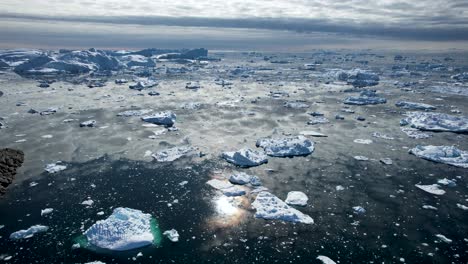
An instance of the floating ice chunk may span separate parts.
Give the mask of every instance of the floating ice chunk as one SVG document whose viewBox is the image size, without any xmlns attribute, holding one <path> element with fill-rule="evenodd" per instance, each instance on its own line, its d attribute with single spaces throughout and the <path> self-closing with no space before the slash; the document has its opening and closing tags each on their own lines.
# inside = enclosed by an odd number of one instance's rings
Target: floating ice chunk
<svg viewBox="0 0 468 264">
<path fill-rule="evenodd" d="M 29 238 L 34 236 L 34 234 L 42 232 L 46 232 L 49 228 L 49 227 L 42 225 L 35 225 L 25 230 L 20 230 L 15 232 L 10 235 L 10 239 L 16 240 L 20 239 L 24 239 Z"/>
<path fill-rule="evenodd" d="M 445 191 L 441 189 L 440 190 L 440 185 L 436 184 L 428 185 L 420 185 L 416 184 L 415 186 L 420 189 L 431 194 L 438 195 L 444 195 L 445 193 Z"/>
<path fill-rule="evenodd" d="M 441 240 L 443 242 L 448 243 L 452 243 L 452 240 L 441 234 L 436 234 L 435 236 Z"/>
<path fill-rule="evenodd" d="M 152 79 L 140 79 L 136 84 L 132 85 L 129 86 L 130 89 L 141 91 L 141 90 L 153 87 L 158 85 L 158 83 L 156 80 Z"/>
<path fill-rule="evenodd" d="M 85 263 L 83 264 L 107 264 L 105 262 L 97 261 L 94 261 Z"/>
<path fill-rule="evenodd" d="M 255 217 L 270 220 L 280 220 L 290 222 L 309 224 L 313 224 L 314 223 L 313 219 L 309 216 L 293 208 L 288 205 L 283 201 L 269 192 L 264 191 L 257 194 L 256 200 L 252 203 L 252 207 L 256 209 Z"/>
<path fill-rule="evenodd" d="M 319 116 L 318 117 L 314 117 L 310 118 L 310 119 L 307 123 L 308 125 L 325 124 L 330 122 L 327 118 Z"/>
<path fill-rule="evenodd" d="M 243 172 L 239 172 L 241 173 L 236 173 L 230 176 L 229 181 L 234 184 L 244 185 L 250 183 L 252 178 L 252 176 L 247 174 Z"/>
<path fill-rule="evenodd" d="M 161 112 L 151 115 L 147 115 L 140 118 L 145 122 L 146 122 L 158 125 L 163 125 L 169 127 L 173 126 L 175 122 L 176 118 L 176 116 L 173 112 L 169 111 L 164 111 L 166 112 Z"/>
<path fill-rule="evenodd" d="M 437 107 L 428 104 L 413 102 L 403 101 L 399 101 L 394 104 L 398 107 L 400 107 L 404 109 L 415 110 L 435 110 L 436 108 Z"/>
<path fill-rule="evenodd" d="M 468 211 L 468 206 L 466 206 L 462 204 L 456 203 L 458 204 L 456 204 L 458 208 L 466 211 L 467 209 Z"/>
<path fill-rule="evenodd" d="M 80 127 L 94 127 L 96 123 L 96 120 L 87 120 L 89 121 L 85 121 L 80 123 Z"/>
<path fill-rule="evenodd" d="M 412 128 L 416 128 L 422 130 L 432 131 L 447 132 L 454 132 L 461 133 L 468 132 L 468 118 L 466 117 L 457 116 L 440 113 L 420 112 L 410 112 L 405 114 L 407 117 L 401 120 L 399 124 L 404 125 L 409 124 Z"/>
<path fill-rule="evenodd" d="M 338 185 L 335 187 L 336 191 L 341 191 L 345 189 L 343 186 L 339 185 Z"/>
<path fill-rule="evenodd" d="M 152 217 L 150 214 L 146 214 L 139 210 L 119 207 L 119 208 L 114 209 L 113 213 L 107 219 L 98 221 L 87 230 L 84 233 L 89 243 L 100 248 L 119 251 L 129 250 L 153 244 L 154 236 L 151 229 L 151 223 Z"/>
<path fill-rule="evenodd" d="M 288 193 L 285 202 L 290 205 L 305 206 L 307 205 L 308 199 L 307 195 L 305 193 L 298 191 L 292 191 Z"/>
<path fill-rule="evenodd" d="M 57 161 L 59 162 L 48 164 L 46 165 L 45 170 L 49 173 L 57 173 L 57 172 L 65 170 L 68 167 L 64 165 L 59 165 L 60 161 Z"/>
<path fill-rule="evenodd" d="M 401 127 L 401 131 L 405 133 L 408 137 L 418 139 L 424 139 L 432 137 L 432 135 L 430 134 L 424 133 L 417 129 L 408 127 Z"/>
<path fill-rule="evenodd" d="M 366 213 L 366 210 L 361 206 L 356 206 L 352 207 L 352 208 L 355 214 L 362 214 Z"/>
<path fill-rule="evenodd" d="M 302 131 L 300 132 L 299 133 L 299 134 L 304 136 L 321 137 L 329 137 L 325 134 L 324 134 L 314 131 Z"/>
<path fill-rule="evenodd" d="M 389 158 L 381 158 L 380 161 L 381 162 L 386 165 L 392 165 L 393 163 L 393 161 Z"/>
<path fill-rule="evenodd" d="M 440 179 L 436 182 L 439 184 L 444 185 L 450 187 L 454 187 L 456 186 L 456 182 L 453 180 L 449 180 L 451 179 L 443 178 L 445 179 Z"/>
<path fill-rule="evenodd" d="M 179 240 L 179 236 L 178 232 L 174 229 L 169 230 L 165 231 L 164 230 L 163 235 L 164 235 L 172 242 L 178 242 Z"/>
<path fill-rule="evenodd" d="M 182 110 L 183 109 L 188 110 L 196 110 L 201 108 L 202 104 L 197 102 L 188 102 L 181 105 Z"/>
<path fill-rule="evenodd" d="M 311 107 L 307 104 L 302 102 L 294 101 L 292 102 L 286 102 L 284 103 L 284 107 L 288 108 L 297 109 L 302 109 Z"/>
<path fill-rule="evenodd" d="M 42 210 L 41 211 L 41 216 L 43 216 L 49 214 L 53 212 L 53 208 L 46 208 Z"/>
<path fill-rule="evenodd" d="M 436 207 L 428 205 L 423 205 L 422 207 L 423 209 L 434 210 L 438 210 Z"/>
<path fill-rule="evenodd" d="M 311 154 L 314 150 L 314 142 L 308 139 L 303 136 L 290 136 L 292 137 L 272 138 L 263 138 L 256 141 L 256 146 L 264 148 L 267 155 L 275 157 L 284 157 L 301 156 L 305 156 Z"/>
<path fill-rule="evenodd" d="M 379 97 L 377 95 L 374 91 L 371 91 L 367 90 L 362 92 L 359 96 L 351 96 L 345 99 L 343 103 L 345 104 L 354 105 L 367 105 L 384 104 L 387 102 L 385 98 Z"/>
<path fill-rule="evenodd" d="M 91 206 L 94 204 L 94 201 L 90 199 L 86 200 L 81 203 L 82 205 Z"/>
<path fill-rule="evenodd" d="M 333 260 L 326 256 L 320 255 L 316 258 L 319 260 L 324 264 L 335 264 L 337 263 L 333 261 Z"/>
<path fill-rule="evenodd" d="M 201 88 L 201 86 L 199 82 L 193 81 L 194 82 L 190 82 L 186 83 L 186 84 L 185 88 L 188 89 L 197 89 Z"/>
<path fill-rule="evenodd" d="M 463 151 L 453 146 L 431 146 L 433 145 L 425 146 L 421 146 L 419 145 L 409 151 L 409 153 L 421 158 L 432 161 L 446 164 L 458 167 L 464 168 L 468 168 L 468 151 Z"/>
<path fill-rule="evenodd" d="M 370 159 L 368 157 L 362 156 L 355 156 L 353 157 L 355 160 L 362 161 L 367 161 Z"/>
<path fill-rule="evenodd" d="M 268 161 L 267 157 L 263 151 L 252 150 L 247 148 L 243 148 L 238 151 L 232 152 L 226 152 L 222 153 L 222 158 L 229 162 L 241 167 L 249 167 L 258 166 L 262 164 L 267 163 Z"/>
<path fill-rule="evenodd" d="M 194 152 L 195 148 L 188 146 L 184 146 L 180 147 L 175 147 L 160 151 L 153 154 L 152 156 L 156 161 L 161 162 L 171 162 L 183 157 L 186 157 L 194 154 Z"/>
<path fill-rule="evenodd" d="M 356 139 L 352 142 L 360 144 L 369 144 L 373 143 L 373 141 L 369 139 Z"/>
<path fill-rule="evenodd" d="M 373 137 L 385 139 L 390 140 L 394 140 L 394 137 L 379 133 L 380 132 L 376 132 L 372 133 L 372 135 Z"/>
<path fill-rule="evenodd" d="M 140 116 L 148 114 L 153 111 L 151 110 L 153 109 L 142 109 L 140 110 L 130 110 L 118 113 L 117 116 L 127 117 L 136 116 Z"/>
<path fill-rule="evenodd" d="M 40 137 L 47 139 L 53 138 L 53 135 L 44 135 Z"/>
<path fill-rule="evenodd" d="M 353 85 L 355 87 L 359 87 L 374 86 L 378 84 L 380 79 L 378 75 L 377 74 L 370 71 L 367 71 L 359 69 L 354 69 L 347 71 L 341 70 L 337 72 L 336 73 L 336 78 L 340 81 L 345 81 L 349 84 Z"/>
<path fill-rule="evenodd" d="M 227 196 L 231 197 L 234 196 L 241 196 L 246 194 L 246 192 L 244 188 L 237 186 L 233 186 L 228 188 L 222 189 L 224 195 Z"/>
<path fill-rule="evenodd" d="M 217 179 L 214 179 L 210 180 L 206 183 L 216 189 L 221 190 L 229 188 L 234 186 L 234 185 L 227 181 L 225 181 Z"/>
</svg>

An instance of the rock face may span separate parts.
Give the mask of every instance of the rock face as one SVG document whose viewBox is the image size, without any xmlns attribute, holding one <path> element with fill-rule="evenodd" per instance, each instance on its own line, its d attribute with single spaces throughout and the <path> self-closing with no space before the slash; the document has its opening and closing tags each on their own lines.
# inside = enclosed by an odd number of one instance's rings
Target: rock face
<svg viewBox="0 0 468 264">
<path fill-rule="evenodd" d="M 432 131 L 443 132 L 451 132 L 464 133 L 468 132 L 468 118 L 466 117 L 457 116 L 440 113 L 416 112 L 410 112 L 405 115 L 408 116 L 400 121 L 400 125 L 409 125 L 413 128 L 416 128 L 420 130 Z"/>
<path fill-rule="evenodd" d="M 404 109 L 417 110 L 435 110 L 436 108 L 437 107 L 428 104 L 413 102 L 403 101 L 399 101 L 394 104 L 398 107 L 400 107 Z"/>
<path fill-rule="evenodd" d="M 252 207 L 256 209 L 255 217 L 270 220 L 280 220 L 288 222 L 310 224 L 314 223 L 313 219 L 309 216 L 293 208 L 288 205 L 283 201 L 274 195 L 268 192 L 260 192 L 257 196 L 254 202 L 252 203 Z"/>
<path fill-rule="evenodd" d="M 376 91 L 365 90 L 367 91 L 362 91 L 359 96 L 351 96 L 349 97 L 344 100 L 344 104 L 355 105 L 368 105 L 383 104 L 387 102 L 385 98 L 380 97 L 379 98 L 375 92 Z"/>
<path fill-rule="evenodd" d="M 143 213 L 142 211 L 128 208 L 118 207 L 113 212 L 107 219 L 98 221 L 87 230 L 84 233 L 87 238 L 89 243 L 100 248 L 118 251 L 124 251 L 142 247 L 153 244 L 154 237 L 151 228 L 151 223 L 152 215 Z"/>
<path fill-rule="evenodd" d="M 21 167 L 24 161 L 24 154 L 22 151 L 13 149 L 6 148 L 0 150 L 0 196 L 6 192 L 6 188 L 11 184 L 15 177 L 17 168 Z"/>
<path fill-rule="evenodd" d="M 141 117 L 141 119 L 145 122 L 147 122 L 159 125 L 163 125 L 167 127 L 170 127 L 174 125 L 176 119 L 176 115 L 172 112 L 168 111 L 164 111 L 166 112 L 161 112 L 153 114 L 154 115 L 149 115 Z"/>
<path fill-rule="evenodd" d="M 232 152 L 226 152 L 222 153 L 222 158 L 231 163 L 241 167 L 249 167 L 258 166 L 260 165 L 268 162 L 267 157 L 264 153 L 262 150 L 262 152 L 253 150 L 246 148 L 245 148 L 238 151 Z"/>
<path fill-rule="evenodd" d="M 463 151 L 453 146 L 431 146 L 433 145 L 425 146 L 421 146 L 419 145 L 409 151 L 409 153 L 421 158 L 432 161 L 446 164 L 458 167 L 464 168 L 468 168 L 468 151 Z"/>
<path fill-rule="evenodd" d="M 264 148 L 267 155 L 275 157 L 282 157 L 305 156 L 311 154 L 314 150 L 314 142 L 308 139 L 303 136 L 290 136 L 292 137 L 272 138 L 266 138 L 260 139 L 256 142 L 256 146 Z"/>
</svg>

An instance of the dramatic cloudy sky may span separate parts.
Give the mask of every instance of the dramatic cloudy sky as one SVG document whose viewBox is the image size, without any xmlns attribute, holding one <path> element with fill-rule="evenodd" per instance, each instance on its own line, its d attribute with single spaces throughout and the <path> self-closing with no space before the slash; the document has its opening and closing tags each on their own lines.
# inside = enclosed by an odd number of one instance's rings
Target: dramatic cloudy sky
<svg viewBox="0 0 468 264">
<path fill-rule="evenodd" d="M 4 39 L 0 45 L 7 46 L 100 46 L 136 48 L 147 45 L 164 45 L 185 46 L 202 45 L 214 48 L 238 49 L 279 48 L 286 50 L 290 47 L 296 49 L 329 46 L 335 47 L 362 46 L 364 42 L 370 47 L 402 45 L 415 48 L 419 45 L 426 47 L 457 48 L 466 46 L 468 39 L 468 0 L 426 0 L 412 1 L 386 0 L 287 0 L 280 1 L 264 0 L 161 0 L 157 1 L 129 0 L 1 0 L 0 5 L 0 34 Z"/>
</svg>

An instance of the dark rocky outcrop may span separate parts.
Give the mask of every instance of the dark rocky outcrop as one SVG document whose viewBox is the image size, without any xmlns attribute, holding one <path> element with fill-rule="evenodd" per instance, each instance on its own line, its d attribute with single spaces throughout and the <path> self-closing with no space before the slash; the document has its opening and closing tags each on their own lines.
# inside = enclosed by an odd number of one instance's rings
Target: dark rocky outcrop
<svg viewBox="0 0 468 264">
<path fill-rule="evenodd" d="M 12 183 L 16 174 L 17 168 L 21 167 L 24 161 L 24 154 L 22 151 L 13 149 L 6 148 L 4 149 L 0 149 L 0 196 L 6 192 L 6 188 Z"/>
</svg>

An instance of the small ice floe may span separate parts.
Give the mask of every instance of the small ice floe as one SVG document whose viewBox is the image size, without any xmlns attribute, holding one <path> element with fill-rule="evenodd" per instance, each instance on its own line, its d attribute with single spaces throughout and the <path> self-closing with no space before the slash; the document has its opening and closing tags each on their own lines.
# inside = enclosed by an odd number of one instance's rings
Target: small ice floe
<svg viewBox="0 0 468 264">
<path fill-rule="evenodd" d="M 335 71 L 334 73 L 336 77 L 339 81 L 344 81 L 351 85 L 355 87 L 359 87 L 374 86 L 378 84 L 380 79 L 378 75 L 376 73 L 369 71 L 356 68 L 357 69 L 347 70 L 348 71 L 343 70 Z"/>
<path fill-rule="evenodd" d="M 94 127 L 96 123 L 96 120 L 89 120 L 87 121 L 82 122 L 78 125 L 81 127 Z"/>
<path fill-rule="evenodd" d="M 373 141 L 369 139 L 356 139 L 352 142 L 360 144 L 369 144 L 373 143 Z"/>
<path fill-rule="evenodd" d="M 55 114 L 58 110 L 58 108 L 52 107 L 50 108 L 46 109 L 48 110 L 42 111 L 41 110 L 40 115 L 50 115 Z"/>
<path fill-rule="evenodd" d="M 84 201 L 80 204 L 87 206 L 92 206 L 94 203 L 94 201 L 90 199 Z"/>
<path fill-rule="evenodd" d="M 42 135 L 41 138 L 48 139 L 53 138 L 53 135 L 47 134 L 49 135 Z"/>
<path fill-rule="evenodd" d="M 179 240 L 179 236 L 178 232 L 174 229 L 169 230 L 165 231 L 163 233 L 164 237 L 165 236 L 172 242 L 178 242 Z"/>
<path fill-rule="evenodd" d="M 378 132 L 374 132 L 373 134 L 372 132 L 372 136 L 376 138 L 379 138 L 389 140 L 394 140 L 394 137 L 384 134 Z"/>
<path fill-rule="evenodd" d="M 261 185 L 261 183 L 260 179 L 256 176 L 249 175 L 243 172 L 237 172 L 239 173 L 235 173 L 230 176 L 229 181 L 234 184 L 242 185 L 249 184 L 249 183 L 253 186 L 257 186 Z"/>
<path fill-rule="evenodd" d="M 307 123 L 308 125 L 325 124 L 330 123 L 330 122 L 327 118 L 319 116 L 320 117 L 314 117 L 310 118 L 308 122 Z"/>
<path fill-rule="evenodd" d="M 375 92 L 375 91 L 366 90 L 361 92 L 359 96 L 351 96 L 347 98 L 343 101 L 344 104 L 355 105 L 371 105 L 380 104 L 384 104 L 388 101 L 384 98 L 380 97 L 379 98 Z"/>
<path fill-rule="evenodd" d="M 246 193 L 245 189 L 238 186 L 233 186 L 228 188 L 222 189 L 222 191 L 225 196 L 232 197 L 245 195 Z"/>
<path fill-rule="evenodd" d="M 305 206 L 307 205 L 308 199 L 307 195 L 305 193 L 298 191 L 292 191 L 288 193 L 285 202 L 290 205 Z"/>
<path fill-rule="evenodd" d="M 115 84 L 123 84 L 128 83 L 128 80 L 126 79 L 115 79 Z"/>
<path fill-rule="evenodd" d="M 303 109 L 308 108 L 311 106 L 303 102 L 297 101 L 289 101 L 291 102 L 286 102 L 284 103 L 284 107 L 294 109 Z"/>
<path fill-rule="evenodd" d="M 450 187 L 455 187 L 457 185 L 455 180 L 452 180 L 445 178 L 444 179 L 440 179 L 436 182 L 439 184 L 444 185 Z"/>
<path fill-rule="evenodd" d="M 433 145 L 425 146 L 421 146 L 419 145 L 409 151 L 409 153 L 421 158 L 432 161 L 446 164 L 458 167 L 464 168 L 468 168 L 468 151 L 463 151 L 453 146 L 431 146 Z"/>
<path fill-rule="evenodd" d="M 83 264 L 107 264 L 105 262 L 97 261 L 93 261 L 91 262 L 87 262 Z"/>
<path fill-rule="evenodd" d="M 196 81 L 194 81 L 190 82 L 186 83 L 186 84 L 185 88 L 188 89 L 197 89 L 201 88 L 201 87 L 200 83 Z"/>
<path fill-rule="evenodd" d="M 427 110 L 425 111 L 432 110 L 436 110 L 436 107 L 428 104 L 414 102 L 404 101 L 399 101 L 395 103 L 396 106 L 404 109 L 415 110 Z"/>
<path fill-rule="evenodd" d="M 362 161 L 367 161 L 370 159 L 368 157 L 364 156 L 355 156 L 353 157 L 355 160 Z"/>
<path fill-rule="evenodd" d="M 233 187 L 234 185 L 227 181 L 223 180 L 216 179 L 212 179 L 207 182 L 206 183 L 212 187 L 216 189 L 221 190 Z"/>
<path fill-rule="evenodd" d="M 336 114 L 338 115 L 335 115 L 335 119 L 338 120 L 343 120 L 346 118 L 344 116 L 340 115 Z"/>
<path fill-rule="evenodd" d="M 441 234 L 436 234 L 435 236 L 441 241 L 447 243 L 452 243 L 452 240 Z"/>
<path fill-rule="evenodd" d="M 427 133 L 424 133 L 417 129 L 408 127 L 400 127 L 401 131 L 405 133 L 408 137 L 416 139 L 424 139 L 432 137 L 432 135 Z"/>
<path fill-rule="evenodd" d="M 319 255 L 316 259 L 320 260 L 323 264 L 336 264 L 336 262 L 329 258 L 329 257 L 321 255 Z"/>
<path fill-rule="evenodd" d="M 336 191 L 341 191 L 345 189 L 343 186 L 339 185 L 338 184 L 335 188 Z"/>
<path fill-rule="evenodd" d="M 167 127 L 169 127 L 173 126 L 176 120 L 176 116 L 173 112 L 169 111 L 164 111 L 166 112 L 161 112 L 150 115 L 140 117 L 145 122 L 146 122 L 158 125 L 163 125 Z"/>
<path fill-rule="evenodd" d="M 140 116 L 148 114 L 152 112 L 154 110 L 150 109 L 143 109 L 139 110 L 130 110 L 118 113 L 117 116 L 124 117 Z"/>
<path fill-rule="evenodd" d="M 68 168 L 66 167 L 68 166 L 62 165 L 59 164 L 62 162 L 58 161 L 55 163 L 47 164 L 45 168 L 45 170 L 49 173 L 56 173 L 64 170 Z"/>
<path fill-rule="evenodd" d="M 329 137 L 325 134 L 314 131 L 302 131 L 300 132 L 299 133 L 299 134 L 304 136 L 321 137 Z"/>
<path fill-rule="evenodd" d="M 456 204 L 458 208 L 466 211 L 467 209 L 468 211 L 468 206 L 466 206 L 462 204 L 456 203 L 458 204 Z"/>
<path fill-rule="evenodd" d="M 466 117 L 450 115 L 441 113 L 421 112 L 410 112 L 405 114 L 408 116 L 400 121 L 400 125 L 409 125 L 413 128 L 416 128 L 422 130 L 442 132 L 454 132 L 461 133 L 468 132 L 468 118 Z"/>
<path fill-rule="evenodd" d="M 22 143 L 28 141 L 25 139 L 19 139 L 21 140 L 16 140 L 15 143 Z"/>
<path fill-rule="evenodd" d="M 309 216 L 293 208 L 288 205 L 283 201 L 274 195 L 268 192 L 265 191 L 258 193 L 258 194 L 255 200 L 252 204 L 252 208 L 256 209 L 255 217 L 270 220 L 280 220 L 288 222 L 310 224 L 314 223 L 313 219 Z"/>
<path fill-rule="evenodd" d="M 355 214 L 365 214 L 366 212 L 366 210 L 361 206 L 356 206 L 352 207 L 352 208 Z"/>
<path fill-rule="evenodd" d="M 42 210 L 41 211 L 41 216 L 43 216 L 49 214 L 53 212 L 53 208 L 46 208 Z"/>
<path fill-rule="evenodd" d="M 244 148 L 234 152 L 223 152 L 221 157 L 227 161 L 228 162 L 241 167 L 249 167 L 258 166 L 262 164 L 267 163 L 268 161 L 267 157 L 263 151 L 252 150 L 248 148 Z"/>
<path fill-rule="evenodd" d="M 439 209 L 435 207 L 430 205 L 423 205 L 422 207 L 423 209 L 432 210 L 437 210 Z"/>
<path fill-rule="evenodd" d="M 25 230 L 20 230 L 15 232 L 10 235 L 10 239 L 16 240 L 20 239 L 24 239 L 33 237 L 36 233 L 45 232 L 49 229 L 49 227 L 42 225 L 35 225 Z"/>
<path fill-rule="evenodd" d="M 180 107 L 181 109 L 190 110 L 197 110 L 201 108 L 202 104 L 198 102 L 186 102 L 188 103 L 183 103 Z"/>
<path fill-rule="evenodd" d="M 152 244 L 154 240 L 154 236 L 152 230 L 152 217 L 150 214 L 146 214 L 139 210 L 120 207 L 113 210 L 113 212 L 107 219 L 98 221 L 89 228 L 84 233 L 89 243 L 99 248 L 120 251 L 129 250 L 146 246 Z"/>
<path fill-rule="evenodd" d="M 445 193 L 445 191 L 441 189 L 440 190 L 440 185 L 436 184 L 428 185 L 422 185 L 416 184 L 415 186 L 420 189 L 431 194 L 438 195 L 444 195 Z"/>
<path fill-rule="evenodd" d="M 380 161 L 381 162 L 386 165 L 392 165 L 393 163 L 393 161 L 389 158 L 381 158 Z"/>
<path fill-rule="evenodd" d="M 314 142 L 308 139 L 303 136 L 289 136 L 291 137 L 268 138 L 264 138 L 257 140 L 256 145 L 258 147 L 262 147 L 267 155 L 275 157 L 282 157 L 305 156 L 311 154 L 314 150 Z"/>
<path fill-rule="evenodd" d="M 156 152 L 156 153 L 152 154 L 152 156 L 156 161 L 161 162 L 170 162 L 174 161 L 183 157 L 187 157 L 195 154 L 195 148 L 188 146 L 183 146 L 181 147 L 175 147 Z"/>
<path fill-rule="evenodd" d="M 141 90 L 153 87 L 158 85 L 158 83 L 156 80 L 149 78 L 145 79 L 141 79 L 135 84 L 129 86 L 130 89 L 141 91 Z"/>
</svg>

